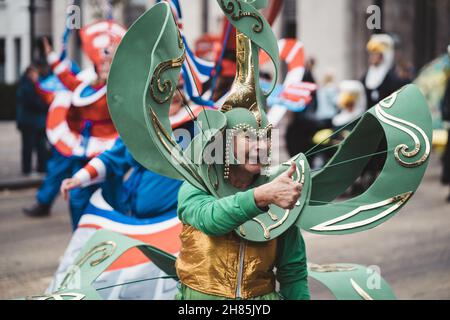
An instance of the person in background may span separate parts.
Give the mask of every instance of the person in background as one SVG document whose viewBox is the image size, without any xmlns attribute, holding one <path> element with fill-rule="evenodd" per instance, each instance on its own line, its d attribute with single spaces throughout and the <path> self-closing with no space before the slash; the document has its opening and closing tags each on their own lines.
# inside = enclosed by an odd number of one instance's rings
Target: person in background
<svg viewBox="0 0 450 320">
<path fill-rule="evenodd" d="M 94 65 L 96 73 L 95 79 L 82 79 L 79 74 L 75 74 L 71 68 L 67 57 L 61 60 L 61 56 L 54 51 L 52 46 L 47 38 L 43 38 L 43 48 L 52 71 L 70 93 L 60 92 L 52 107 L 62 110 L 71 107 L 65 118 L 69 128 L 66 139 L 59 139 L 55 141 L 51 159 L 48 164 L 48 174 L 37 194 L 35 203 L 30 207 L 24 209 L 25 216 L 34 217 L 45 217 L 50 215 L 51 206 L 59 192 L 61 182 L 81 169 L 94 157 L 112 147 L 118 135 L 109 114 L 106 95 L 107 89 L 107 80 L 114 53 L 125 31 L 122 27 L 111 21 L 107 23 L 100 23 L 87 26 L 82 30 L 83 47 L 91 49 L 85 52 Z M 75 230 L 79 220 L 89 202 L 92 195 L 98 186 L 72 190 L 69 204 L 72 227 Z M 82 142 L 75 147 L 69 143 L 71 137 Z M 91 138 L 103 139 L 92 148 Z M 48 135 L 50 130 L 46 130 Z M 91 149 L 95 148 L 95 152 Z"/>
<path fill-rule="evenodd" d="M 317 90 L 317 104 L 316 117 L 317 121 L 325 122 L 322 127 L 331 127 L 331 122 L 332 118 L 336 115 L 338 111 L 337 104 L 337 100 L 339 92 L 339 88 L 335 81 L 335 76 L 333 71 L 329 70 L 325 75 L 322 82 L 322 86 Z"/>
<path fill-rule="evenodd" d="M 22 174 L 29 175 L 32 170 L 32 156 L 35 151 L 37 157 L 37 172 L 42 173 L 46 172 L 47 153 L 46 134 L 45 130 L 46 126 L 46 119 L 48 110 L 48 106 L 38 93 L 36 86 L 39 80 L 39 71 L 37 66 L 31 65 L 26 70 L 20 80 L 16 94 L 17 101 L 16 110 L 17 129 L 21 132 L 22 142 Z"/>
<path fill-rule="evenodd" d="M 369 66 L 361 81 L 364 85 L 366 90 L 367 104 L 367 108 L 371 108 L 381 100 L 385 98 L 406 84 L 410 83 L 411 79 L 406 78 L 401 78 L 397 73 L 395 65 L 395 55 L 394 40 L 389 34 L 373 34 L 367 45 L 367 49 L 369 56 Z M 406 76 L 409 74 L 402 72 L 402 77 Z"/>
<path fill-rule="evenodd" d="M 342 127 L 347 125 L 356 120 L 366 111 L 367 107 L 367 100 L 365 92 L 365 88 L 361 82 L 356 80 L 345 80 L 340 82 L 339 89 L 339 93 L 337 101 L 337 104 L 340 110 L 338 114 L 332 118 L 332 124 L 334 129 L 338 129 Z"/>
<path fill-rule="evenodd" d="M 443 162 L 442 183 L 446 184 L 450 187 L 450 127 L 447 127 L 448 131 L 448 137 L 446 146 L 444 154 L 442 160 Z M 442 112 L 442 120 L 446 122 L 450 122 L 450 77 L 447 81 L 444 97 L 441 108 Z M 450 192 L 446 200 L 450 204 Z M 450 44 L 447 49 L 447 50 L 450 57 Z"/>
<path fill-rule="evenodd" d="M 410 62 L 405 60 L 401 60 L 398 64 L 397 69 L 398 78 L 405 81 L 410 82 L 412 78 L 413 79 L 415 74 L 415 70 L 413 64 Z"/>
<path fill-rule="evenodd" d="M 316 83 L 314 75 L 314 69 L 316 65 L 316 61 L 314 57 L 312 57 L 308 59 L 305 64 L 305 72 L 302 81 L 307 82 Z"/>
</svg>

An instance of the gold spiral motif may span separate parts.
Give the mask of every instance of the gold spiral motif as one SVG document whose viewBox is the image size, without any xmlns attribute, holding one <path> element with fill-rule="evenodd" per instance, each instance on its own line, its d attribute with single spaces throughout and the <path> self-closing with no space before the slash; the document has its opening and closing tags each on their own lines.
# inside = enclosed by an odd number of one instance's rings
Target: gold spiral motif
<svg viewBox="0 0 450 320">
<path fill-rule="evenodd" d="M 426 162 L 429 157 L 431 150 L 430 142 L 423 129 L 412 123 L 389 114 L 383 110 L 383 108 L 388 109 L 392 107 L 401 91 L 400 89 L 399 91 L 394 93 L 390 96 L 379 103 L 375 108 L 376 115 L 381 121 L 394 127 L 402 131 L 411 137 L 414 143 L 414 147 L 411 151 L 409 146 L 403 143 L 396 146 L 394 152 L 394 156 L 397 162 L 401 165 L 408 168 L 417 167 Z M 422 147 L 419 137 L 409 128 L 412 128 L 420 134 L 425 144 L 425 150 L 423 155 L 416 161 L 412 162 L 408 162 L 402 159 L 401 156 L 405 158 L 412 158 L 418 155 Z"/>
<path fill-rule="evenodd" d="M 150 93 L 152 97 L 157 103 L 162 104 L 168 101 L 172 97 L 175 86 L 169 79 L 162 81 L 161 77 L 163 73 L 170 69 L 174 68 L 181 67 L 184 61 L 185 57 L 185 52 L 183 49 L 183 54 L 179 57 L 175 59 L 167 60 L 162 62 L 156 67 L 151 79 L 150 88 Z"/>
<path fill-rule="evenodd" d="M 67 288 L 68 285 L 77 272 L 82 266 L 88 262 L 91 267 L 95 267 L 113 255 L 117 247 L 116 243 L 112 241 L 106 241 L 100 243 L 92 248 L 73 265 L 70 270 L 66 275 L 58 288 L 57 292 L 61 291 Z M 101 256 L 95 259 L 93 259 L 95 255 L 101 253 Z"/>
</svg>

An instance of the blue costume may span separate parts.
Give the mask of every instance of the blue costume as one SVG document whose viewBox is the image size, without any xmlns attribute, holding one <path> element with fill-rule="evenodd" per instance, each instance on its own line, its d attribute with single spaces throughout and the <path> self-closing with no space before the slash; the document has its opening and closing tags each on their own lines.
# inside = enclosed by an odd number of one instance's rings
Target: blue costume
<svg viewBox="0 0 450 320">
<path fill-rule="evenodd" d="M 36 196 L 37 202 L 50 207 L 59 193 L 62 181 L 70 177 L 84 166 L 89 161 L 79 158 L 71 157 L 69 158 L 62 155 L 54 148 L 52 148 L 52 155 L 47 164 L 48 173 Z M 85 188 L 78 188 L 70 191 L 69 200 L 69 204 L 73 229 L 75 229 L 82 214 L 89 202 L 89 200 L 93 193 L 98 187 L 98 185 Z"/>
<path fill-rule="evenodd" d="M 100 181 L 104 181 L 102 186 L 103 196 L 108 203 L 117 211 L 140 219 L 153 217 L 170 212 L 176 212 L 178 191 L 183 182 L 162 176 L 146 169 L 136 162 L 120 138 L 118 138 L 113 148 L 103 153 L 91 161 L 88 166 L 78 172 L 74 177 L 78 178 L 82 182 L 82 186 L 88 186 Z"/>
</svg>

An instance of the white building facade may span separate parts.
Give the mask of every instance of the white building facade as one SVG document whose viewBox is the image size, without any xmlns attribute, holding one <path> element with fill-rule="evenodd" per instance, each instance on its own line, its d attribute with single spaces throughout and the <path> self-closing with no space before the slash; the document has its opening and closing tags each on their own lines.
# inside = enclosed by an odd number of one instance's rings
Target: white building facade
<svg viewBox="0 0 450 320">
<path fill-rule="evenodd" d="M 30 52 L 30 21 L 29 0 L 0 0 L 0 83 L 14 83 L 18 78 L 21 73 L 30 63 L 31 59 Z M 36 35 L 47 35 L 51 34 L 51 22 L 49 18 L 49 13 L 51 9 L 50 2 L 43 0 L 36 1 L 35 28 Z"/>
<path fill-rule="evenodd" d="M 365 44 L 373 31 L 367 28 L 367 7 L 375 3 L 381 3 L 384 10 L 383 29 L 398 35 L 400 57 L 420 66 L 445 50 L 450 38 L 450 0 L 431 0 L 425 1 L 391 0 L 284 0 L 284 6 L 273 27 L 277 36 L 293 35 L 304 43 L 307 57 L 314 57 L 316 64 L 314 71 L 318 83 L 329 70 L 333 70 L 337 80 L 360 78 L 366 66 Z M 31 60 L 30 49 L 30 3 L 34 1 L 36 8 L 34 31 L 37 39 L 42 36 L 51 36 L 56 50 L 60 48 L 62 35 L 64 30 L 68 6 L 73 3 L 81 8 L 81 25 L 88 24 L 101 16 L 101 6 L 106 0 L 0 0 L 0 83 L 14 83 Z M 223 15 L 216 0 L 179 0 L 183 11 L 184 33 L 191 46 L 205 32 L 212 34 L 220 34 L 222 30 Z M 154 4 L 157 0 L 109 0 L 114 6 L 114 18 L 128 27 L 137 17 Z M 80 53 L 76 37 L 72 37 L 70 53 L 84 68 L 89 62 Z"/>
</svg>

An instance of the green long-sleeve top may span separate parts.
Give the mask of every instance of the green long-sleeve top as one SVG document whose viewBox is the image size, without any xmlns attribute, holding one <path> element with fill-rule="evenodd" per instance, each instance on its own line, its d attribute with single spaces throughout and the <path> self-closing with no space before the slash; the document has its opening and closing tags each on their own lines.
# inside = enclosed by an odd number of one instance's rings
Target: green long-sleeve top
<svg viewBox="0 0 450 320">
<path fill-rule="evenodd" d="M 183 223 L 191 226 L 210 236 L 222 236 L 234 231 L 240 225 L 264 212 L 256 205 L 254 197 L 254 188 L 245 192 L 239 192 L 234 195 L 219 199 L 185 182 L 180 189 L 179 193 L 178 210 L 178 216 Z M 295 225 L 281 235 L 278 241 L 276 265 L 276 278 L 280 285 L 280 294 L 286 299 L 293 300 L 310 299 L 307 277 L 307 263 L 305 246 L 304 241 L 299 229 Z"/>
</svg>

